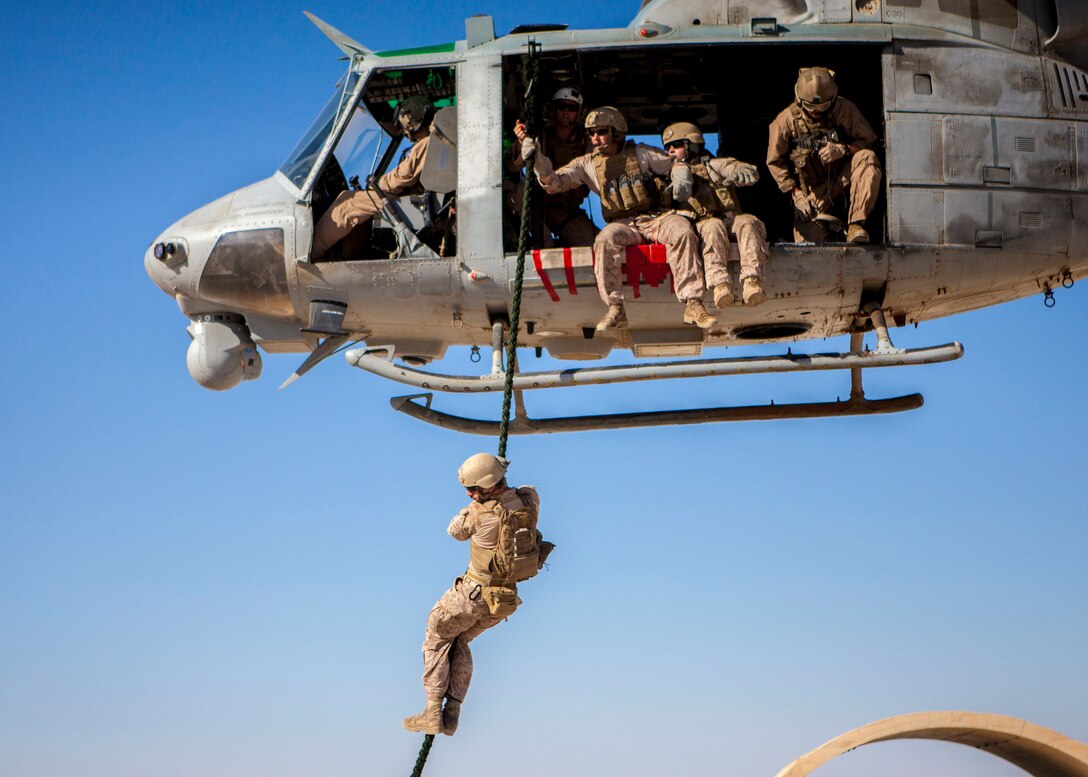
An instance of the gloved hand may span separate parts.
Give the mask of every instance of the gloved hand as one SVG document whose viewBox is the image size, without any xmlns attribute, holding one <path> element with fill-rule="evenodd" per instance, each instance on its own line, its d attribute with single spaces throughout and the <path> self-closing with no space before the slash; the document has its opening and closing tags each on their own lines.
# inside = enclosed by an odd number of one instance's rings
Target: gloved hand
<svg viewBox="0 0 1088 777">
<path fill-rule="evenodd" d="M 795 188 L 792 192 L 793 203 L 799 220 L 803 222 L 808 222 L 816 215 L 816 209 L 814 205 L 800 188 Z"/>
<path fill-rule="evenodd" d="M 522 160 L 526 163 L 528 163 L 530 157 L 538 151 L 535 139 L 529 136 L 521 137 L 521 154 Z"/>
<path fill-rule="evenodd" d="M 846 146 L 840 143 L 829 142 L 819 149 L 818 155 L 821 161 L 828 165 L 846 156 L 847 152 Z"/>
<path fill-rule="evenodd" d="M 525 136 L 521 141 L 521 155 L 523 160 L 527 165 L 531 155 L 535 154 L 534 167 L 538 177 L 542 179 L 550 176 L 554 169 L 552 163 L 549 158 L 538 150 L 535 139 L 529 136 Z"/>
<path fill-rule="evenodd" d="M 749 186 L 755 184 L 758 180 L 758 171 L 755 166 L 747 163 L 737 163 L 734 167 L 732 178 L 734 183 L 739 186 Z"/>
<path fill-rule="evenodd" d="M 670 186 L 674 200 L 681 202 L 687 202 L 690 198 L 692 193 L 694 182 L 693 176 L 690 167 L 685 164 L 674 164 L 672 168 L 670 176 L 672 182 Z"/>
</svg>

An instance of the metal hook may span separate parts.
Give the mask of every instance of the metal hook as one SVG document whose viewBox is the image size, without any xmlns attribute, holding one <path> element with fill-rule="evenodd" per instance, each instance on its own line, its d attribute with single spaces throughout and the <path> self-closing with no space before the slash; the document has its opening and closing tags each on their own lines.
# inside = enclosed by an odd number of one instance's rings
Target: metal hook
<svg viewBox="0 0 1088 777">
<path fill-rule="evenodd" d="M 482 357 L 481 358 L 480 348 L 474 344 L 471 349 L 470 357 L 470 361 L 474 363 L 480 362 Z"/>
<path fill-rule="evenodd" d="M 1062 287 L 1068 289 L 1074 287 L 1074 279 L 1070 270 L 1067 267 L 1062 274 Z"/>
<path fill-rule="evenodd" d="M 1056 304 L 1056 300 L 1052 291 L 1048 284 L 1044 284 L 1044 305 L 1048 308 L 1053 308 Z"/>
</svg>

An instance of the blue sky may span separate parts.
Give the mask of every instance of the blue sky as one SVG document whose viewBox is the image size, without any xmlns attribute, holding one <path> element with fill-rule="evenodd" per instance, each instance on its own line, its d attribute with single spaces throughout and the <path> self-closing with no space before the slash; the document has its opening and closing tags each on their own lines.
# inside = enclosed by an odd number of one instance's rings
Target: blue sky
<svg viewBox="0 0 1088 777">
<path fill-rule="evenodd" d="M 9 317 L 0 434 L 0 774 L 13 776 L 344 775 L 408 772 L 420 743 L 399 721 L 422 706 L 419 647 L 427 610 L 465 563 L 466 548 L 445 536 L 445 524 L 465 500 L 453 476 L 462 458 L 493 443 L 418 425 L 388 409 L 387 398 L 402 391 L 333 360 L 282 393 L 275 389 L 298 364 L 298 356 L 266 356 L 264 378 L 224 394 L 202 390 L 186 374 L 184 316 L 143 274 L 142 252 L 163 228 L 205 202 L 272 173 L 315 115 L 342 71 L 339 53 L 301 14 L 305 7 L 375 49 L 435 43 L 464 37 L 463 17 L 491 12 L 501 33 L 519 23 L 562 21 L 580 27 L 626 25 L 637 3 L 597 9 L 575 2 L 401 4 L 384 0 L 365 3 L 195 3 L 163 8 L 127 2 L 90 10 L 75 2 L 12 7 L 3 32 L 5 272 L 0 297 Z M 548 573 L 523 587 L 524 608 L 474 644 L 477 672 L 457 737 L 438 741 L 426 773 L 770 775 L 824 740 L 880 717 L 932 708 L 1012 714 L 1088 741 L 1087 511 L 1084 504 L 1088 282 L 1058 292 L 1054 310 L 1034 298 L 893 333 L 901 347 L 961 340 L 967 355 L 954 364 L 873 372 L 865 380 L 872 397 L 923 391 L 925 408 L 899 416 L 646 430 L 511 440 L 512 479 L 540 487 L 543 528 L 559 545 Z M 849 390 L 844 375 L 818 375 L 785 382 L 760 377 L 591 389 L 529 398 L 536 414 L 832 398 Z M 946 745 L 899 743 L 865 748 L 823 768 L 822 775 L 1011 774 L 1015 770 L 983 754 Z M 499 413 L 497 397 L 456 405 L 479 415 Z M 451 372 L 470 372 L 467 353 L 454 352 L 444 362 Z"/>
</svg>

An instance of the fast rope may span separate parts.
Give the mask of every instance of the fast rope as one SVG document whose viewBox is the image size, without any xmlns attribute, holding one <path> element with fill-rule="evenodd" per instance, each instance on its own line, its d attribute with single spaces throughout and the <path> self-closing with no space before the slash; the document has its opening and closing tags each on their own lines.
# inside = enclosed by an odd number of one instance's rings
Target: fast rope
<svg viewBox="0 0 1088 777">
<path fill-rule="evenodd" d="M 422 772 L 424 767 L 434 740 L 435 734 L 428 734 L 424 736 L 424 741 L 412 772 L 411 777 L 421 777 Z"/>
<path fill-rule="evenodd" d="M 510 324 L 510 335 L 506 355 L 506 368 L 502 414 L 499 436 L 498 457 L 505 457 L 507 446 L 510 412 L 513 393 L 513 379 L 516 368 L 516 356 L 525 260 L 525 256 L 529 241 L 532 194 L 535 184 L 532 175 L 535 158 L 535 153 L 525 163 L 526 172 L 521 214 L 521 221 Z M 538 54 L 541 46 L 531 39 L 523 59 L 527 82 L 525 97 L 525 113 L 528 121 L 533 121 L 535 104 L 534 94 L 538 73 Z M 424 768 L 435 738 L 434 734 L 426 734 L 410 777 L 421 777 Z"/>
<path fill-rule="evenodd" d="M 536 184 L 533 175 L 535 152 L 525 162 L 525 180 L 521 213 L 521 220 L 510 323 L 510 334 L 507 348 L 504 393 L 499 435 L 498 456 L 505 459 L 509 429 L 510 412 L 513 394 L 513 380 L 517 365 L 517 346 L 520 323 L 520 312 L 526 251 L 529 243 L 532 195 Z M 530 39 L 527 52 L 522 59 L 527 81 L 524 105 L 527 122 L 533 122 L 535 117 L 535 88 L 539 69 L 538 54 L 541 46 Z M 530 131 L 536 128 L 530 125 Z"/>
</svg>

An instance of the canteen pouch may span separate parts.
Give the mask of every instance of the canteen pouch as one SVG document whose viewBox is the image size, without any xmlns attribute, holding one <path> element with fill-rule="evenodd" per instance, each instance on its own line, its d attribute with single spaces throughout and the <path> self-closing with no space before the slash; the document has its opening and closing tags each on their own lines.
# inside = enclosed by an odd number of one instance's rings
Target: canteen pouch
<svg viewBox="0 0 1088 777">
<path fill-rule="evenodd" d="M 489 586 L 482 589 L 482 596 L 492 616 L 500 618 L 506 618 L 513 614 L 521 602 L 515 589 L 502 586 Z"/>
</svg>

